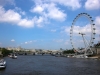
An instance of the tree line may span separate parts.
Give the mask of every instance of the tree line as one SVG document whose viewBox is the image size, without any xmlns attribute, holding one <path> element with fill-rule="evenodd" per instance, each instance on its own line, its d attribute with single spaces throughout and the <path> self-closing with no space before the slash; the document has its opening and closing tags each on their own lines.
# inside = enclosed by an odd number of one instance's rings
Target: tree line
<svg viewBox="0 0 100 75">
<path fill-rule="evenodd" d="M 5 48 L 0 48 L 0 51 L 4 58 L 4 56 L 7 56 L 11 53 L 13 53 L 13 50 L 8 50 Z"/>
<path fill-rule="evenodd" d="M 64 49 L 63 54 L 71 54 L 75 53 L 74 50 L 65 50 Z"/>
</svg>

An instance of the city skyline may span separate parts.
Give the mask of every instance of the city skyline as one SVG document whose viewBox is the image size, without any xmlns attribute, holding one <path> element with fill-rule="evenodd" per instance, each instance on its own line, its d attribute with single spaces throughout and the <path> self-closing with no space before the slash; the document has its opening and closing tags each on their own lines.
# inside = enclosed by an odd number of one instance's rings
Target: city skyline
<svg viewBox="0 0 100 75">
<path fill-rule="evenodd" d="M 71 49 L 72 47 L 70 41 L 70 28 L 74 19 L 78 14 L 83 13 L 87 13 L 92 16 L 93 19 L 95 24 L 96 31 L 95 40 L 94 42 L 97 43 L 99 40 L 100 42 L 99 34 L 100 36 L 100 0 L 0 0 L 0 47 L 16 47 L 21 46 L 22 48 L 35 49 L 61 49 L 59 48 L 66 49 Z M 77 32 L 79 30 L 77 29 L 86 30 L 84 32 L 87 33 L 86 29 L 87 30 L 90 26 L 88 25 L 90 24 L 87 18 L 81 17 L 77 20 L 76 25 L 74 30 Z M 76 42 L 80 44 L 82 43 L 82 40 L 80 39 L 76 39 Z M 89 33 L 90 31 L 90 30 L 88 31 Z"/>
</svg>

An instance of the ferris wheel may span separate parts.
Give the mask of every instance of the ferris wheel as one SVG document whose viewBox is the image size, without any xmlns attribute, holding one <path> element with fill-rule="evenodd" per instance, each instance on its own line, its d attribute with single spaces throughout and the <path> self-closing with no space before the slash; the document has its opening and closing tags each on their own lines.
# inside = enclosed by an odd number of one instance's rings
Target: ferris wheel
<svg viewBox="0 0 100 75">
<path fill-rule="evenodd" d="M 92 45 L 93 47 L 95 36 L 95 32 L 96 28 L 95 30 L 95 24 L 93 22 L 92 18 L 89 14 L 85 13 L 81 13 L 77 15 L 73 21 L 71 26 L 70 33 L 70 38 L 71 44 L 74 50 L 80 51 L 78 47 L 74 45 L 77 45 L 74 43 L 78 41 L 74 41 L 74 36 L 75 36 L 78 35 L 79 37 L 80 38 L 81 38 L 83 42 L 82 42 L 84 46 L 84 50 L 86 51 L 90 49 L 91 50 Z M 82 32 L 82 26 L 81 29 L 77 29 L 77 33 L 74 35 L 75 31 L 75 29 L 76 25 L 75 25 L 77 20 L 81 17 L 82 17 L 82 16 L 87 18 L 90 24 L 88 25 L 89 27 L 88 28 L 90 29 L 85 30 L 85 32 Z M 86 36 L 90 37 L 89 38 L 87 41 Z M 87 34 L 88 32 L 89 31 L 90 31 L 89 35 Z M 76 38 L 78 39 L 78 37 Z M 80 45 L 79 44 L 79 46 L 80 46 Z M 86 32 L 86 31 L 87 31 L 87 32 Z"/>
</svg>

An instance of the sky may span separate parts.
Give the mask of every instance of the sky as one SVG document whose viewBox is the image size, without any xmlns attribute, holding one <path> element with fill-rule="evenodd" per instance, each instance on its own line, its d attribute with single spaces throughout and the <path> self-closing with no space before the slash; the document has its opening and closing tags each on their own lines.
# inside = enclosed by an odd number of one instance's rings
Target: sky
<svg viewBox="0 0 100 75">
<path fill-rule="evenodd" d="M 96 31 L 95 31 L 96 33 L 94 42 L 97 43 L 100 39 L 99 34 L 100 36 L 100 0 L 0 0 L 0 47 L 17 47 L 21 46 L 22 48 L 35 49 L 61 49 L 59 48 L 66 49 L 72 49 L 72 47 L 70 41 L 70 29 L 73 21 L 76 16 L 81 13 L 88 13 L 92 18 L 94 20 Z M 77 20 L 74 26 L 73 30 L 77 32 L 84 30 L 84 33 L 88 33 L 86 38 L 89 40 L 90 40 L 91 36 L 90 37 L 91 31 L 90 22 L 88 18 L 84 16 L 80 16 Z M 83 43 L 82 37 L 78 34 L 76 35 L 74 35 L 74 41 L 76 45 L 77 43 L 77 47 L 83 47 L 84 44 Z"/>
</svg>

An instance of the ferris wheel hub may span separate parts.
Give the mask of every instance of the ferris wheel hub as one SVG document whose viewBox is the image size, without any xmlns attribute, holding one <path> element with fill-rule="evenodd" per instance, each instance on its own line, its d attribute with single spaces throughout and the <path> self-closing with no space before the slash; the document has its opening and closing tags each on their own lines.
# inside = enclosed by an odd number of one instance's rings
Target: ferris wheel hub
<svg viewBox="0 0 100 75">
<path fill-rule="evenodd" d="M 80 33 L 78 34 L 85 35 L 85 33 L 80 32 L 82 33 L 78 32 Z"/>
</svg>

